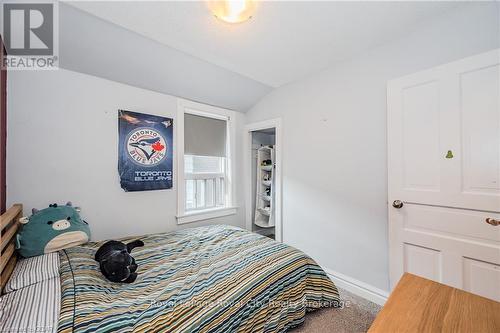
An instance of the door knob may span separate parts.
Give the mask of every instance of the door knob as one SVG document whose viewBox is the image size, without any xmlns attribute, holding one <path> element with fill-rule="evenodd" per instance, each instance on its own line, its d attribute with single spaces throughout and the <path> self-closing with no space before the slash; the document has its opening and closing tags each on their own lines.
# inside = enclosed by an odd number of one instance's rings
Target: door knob
<svg viewBox="0 0 500 333">
<path fill-rule="evenodd" d="M 486 224 L 487 223 L 493 226 L 496 226 L 500 225 L 500 220 L 496 220 L 492 218 L 486 218 L 485 222 L 486 220 Z"/>
<path fill-rule="evenodd" d="M 392 205 L 393 207 L 399 209 L 403 207 L 403 202 L 400 200 L 395 200 Z"/>
</svg>

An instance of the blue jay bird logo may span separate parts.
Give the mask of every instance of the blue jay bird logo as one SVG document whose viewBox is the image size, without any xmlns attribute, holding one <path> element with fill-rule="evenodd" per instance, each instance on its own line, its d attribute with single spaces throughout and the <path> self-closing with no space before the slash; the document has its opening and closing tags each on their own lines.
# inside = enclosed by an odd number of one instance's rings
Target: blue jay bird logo
<svg viewBox="0 0 500 333">
<path fill-rule="evenodd" d="M 135 130 L 128 136 L 127 143 L 127 150 L 133 161 L 141 165 L 151 166 L 156 165 L 164 159 L 166 155 L 166 144 L 165 140 L 159 132 L 152 128 L 141 128 L 136 130 Z"/>
<path fill-rule="evenodd" d="M 156 151 L 153 147 L 155 147 L 153 145 L 158 143 L 160 140 L 159 136 L 156 138 L 146 139 L 142 139 L 136 142 L 134 142 L 130 143 L 130 145 L 139 149 L 143 152 L 148 161 L 149 160 L 150 160 L 153 155 L 154 155 Z"/>
</svg>

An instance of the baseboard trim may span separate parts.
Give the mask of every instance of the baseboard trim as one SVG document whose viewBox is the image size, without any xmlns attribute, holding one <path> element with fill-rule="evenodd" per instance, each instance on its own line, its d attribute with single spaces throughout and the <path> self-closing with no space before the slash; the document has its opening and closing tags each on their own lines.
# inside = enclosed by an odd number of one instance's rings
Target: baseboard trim
<svg viewBox="0 0 500 333">
<path fill-rule="evenodd" d="M 345 289 L 350 292 L 358 296 L 362 297 L 380 305 L 384 305 L 389 295 L 388 292 L 353 278 L 332 270 L 323 268 L 324 270 L 336 285 L 341 288 Z"/>
</svg>

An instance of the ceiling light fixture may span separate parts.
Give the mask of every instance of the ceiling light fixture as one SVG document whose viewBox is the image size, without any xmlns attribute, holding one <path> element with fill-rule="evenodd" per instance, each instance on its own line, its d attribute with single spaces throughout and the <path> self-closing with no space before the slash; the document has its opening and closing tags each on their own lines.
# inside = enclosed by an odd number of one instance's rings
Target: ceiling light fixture
<svg viewBox="0 0 500 333">
<path fill-rule="evenodd" d="M 245 21 L 251 18 L 254 12 L 255 8 L 255 2 L 252 0 L 209 0 L 208 3 L 209 8 L 216 18 L 228 23 L 240 23 Z"/>
</svg>

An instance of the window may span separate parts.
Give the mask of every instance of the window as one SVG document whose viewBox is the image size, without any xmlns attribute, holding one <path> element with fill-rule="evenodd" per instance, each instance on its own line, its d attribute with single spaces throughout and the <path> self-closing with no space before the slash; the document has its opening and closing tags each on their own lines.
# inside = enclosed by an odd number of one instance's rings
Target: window
<svg viewBox="0 0 500 333">
<path fill-rule="evenodd" d="M 189 101 L 182 100 L 179 102 L 178 123 L 178 223 L 182 224 L 199 220 L 228 215 L 235 213 L 235 209 L 232 205 L 232 193 L 230 155 L 232 132 L 231 119 L 232 111 L 225 110 Z"/>
<path fill-rule="evenodd" d="M 203 209 L 221 207 L 225 206 L 225 169 L 226 157 L 208 156 L 184 155 L 185 183 L 185 208 L 186 212 Z"/>
</svg>

